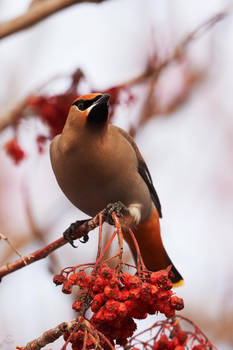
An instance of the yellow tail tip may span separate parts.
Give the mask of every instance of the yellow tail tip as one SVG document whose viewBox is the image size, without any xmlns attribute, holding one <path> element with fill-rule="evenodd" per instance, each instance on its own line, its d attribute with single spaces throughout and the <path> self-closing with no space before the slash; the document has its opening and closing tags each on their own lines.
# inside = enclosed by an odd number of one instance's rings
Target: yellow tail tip
<svg viewBox="0 0 233 350">
<path fill-rule="evenodd" d="M 180 281 L 173 283 L 173 286 L 174 288 L 183 286 L 184 285 L 184 281 L 182 278 Z"/>
</svg>

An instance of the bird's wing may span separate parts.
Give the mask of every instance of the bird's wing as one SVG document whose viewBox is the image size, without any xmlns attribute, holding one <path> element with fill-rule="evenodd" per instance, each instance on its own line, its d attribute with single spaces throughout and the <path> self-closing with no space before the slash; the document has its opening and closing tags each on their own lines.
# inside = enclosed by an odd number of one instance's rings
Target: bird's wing
<svg viewBox="0 0 233 350">
<path fill-rule="evenodd" d="M 162 218 L 162 213 L 160 201 L 156 191 L 154 187 L 152 179 L 148 168 L 136 144 L 131 136 L 126 132 L 122 129 L 118 127 L 116 127 L 121 135 L 126 138 L 128 142 L 129 142 L 135 151 L 138 161 L 138 171 L 141 176 L 145 182 L 150 192 L 151 197 L 154 204 L 158 212 L 160 218 Z"/>
</svg>

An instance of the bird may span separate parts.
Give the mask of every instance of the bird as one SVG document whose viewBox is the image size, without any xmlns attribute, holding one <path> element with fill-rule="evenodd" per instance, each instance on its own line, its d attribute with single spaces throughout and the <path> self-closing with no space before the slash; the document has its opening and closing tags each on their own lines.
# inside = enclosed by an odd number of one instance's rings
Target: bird
<svg viewBox="0 0 233 350">
<path fill-rule="evenodd" d="M 62 132 L 53 139 L 50 145 L 50 156 L 52 168 L 59 186 L 65 195 L 75 206 L 88 215 L 92 217 L 112 203 L 121 203 L 127 210 L 129 214 L 128 224 L 135 236 L 145 265 L 150 271 L 156 271 L 164 269 L 171 265 L 173 286 L 183 285 L 183 278 L 169 257 L 162 242 L 160 227 L 160 219 L 162 215 L 161 205 L 148 168 L 133 138 L 124 130 L 110 123 L 109 118 L 109 103 L 110 95 L 105 93 L 91 93 L 79 97 L 72 103 Z M 130 235 L 127 230 L 123 229 L 124 239 L 128 244 L 135 259 L 137 255 L 134 244 Z"/>
</svg>

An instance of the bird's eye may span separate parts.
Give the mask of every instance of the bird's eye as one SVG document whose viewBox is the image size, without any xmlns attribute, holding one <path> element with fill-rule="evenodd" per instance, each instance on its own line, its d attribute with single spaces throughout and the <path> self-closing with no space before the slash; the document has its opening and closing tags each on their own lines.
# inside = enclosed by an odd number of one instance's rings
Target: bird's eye
<svg viewBox="0 0 233 350">
<path fill-rule="evenodd" d="M 83 101 L 82 103 L 81 100 L 79 104 L 78 102 L 78 107 L 80 111 L 81 109 L 81 111 L 85 110 L 85 106 Z"/>
</svg>

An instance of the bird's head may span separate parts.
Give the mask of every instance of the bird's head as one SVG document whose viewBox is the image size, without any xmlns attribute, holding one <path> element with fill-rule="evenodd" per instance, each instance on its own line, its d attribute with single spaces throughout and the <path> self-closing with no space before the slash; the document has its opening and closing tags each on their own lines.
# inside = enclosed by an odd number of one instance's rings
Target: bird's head
<svg viewBox="0 0 233 350">
<path fill-rule="evenodd" d="M 73 112 L 78 119 L 88 126 L 104 126 L 108 120 L 109 108 L 109 103 L 108 103 L 110 96 L 109 94 L 93 93 L 92 94 L 88 94 L 78 97 L 72 104 L 71 108 Z"/>
</svg>

